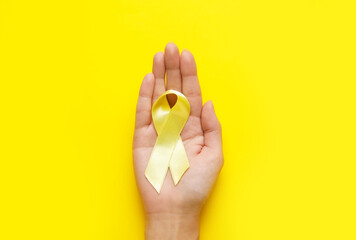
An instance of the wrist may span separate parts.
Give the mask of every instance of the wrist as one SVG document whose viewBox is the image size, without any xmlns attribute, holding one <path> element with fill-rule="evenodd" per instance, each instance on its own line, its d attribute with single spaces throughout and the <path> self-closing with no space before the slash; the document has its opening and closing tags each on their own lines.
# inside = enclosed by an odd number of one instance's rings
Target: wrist
<svg viewBox="0 0 356 240">
<path fill-rule="evenodd" d="M 184 214 L 178 213 L 152 213 L 146 216 L 146 221 L 145 234 L 146 240 L 152 240 L 150 239 L 158 240 L 162 239 L 167 240 L 178 240 L 182 239 L 187 240 L 194 240 L 199 239 L 199 213 Z"/>
</svg>

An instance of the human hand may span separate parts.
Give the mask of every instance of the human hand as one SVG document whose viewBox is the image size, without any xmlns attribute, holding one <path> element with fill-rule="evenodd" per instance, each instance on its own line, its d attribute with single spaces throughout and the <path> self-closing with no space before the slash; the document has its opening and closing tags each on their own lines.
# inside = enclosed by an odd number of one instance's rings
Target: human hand
<svg viewBox="0 0 356 240">
<path fill-rule="evenodd" d="M 160 52 L 155 55 L 153 61 L 153 72 L 146 75 L 143 80 L 140 90 L 137 106 L 135 130 L 133 144 L 133 155 L 135 174 L 139 191 L 143 200 L 147 222 L 146 223 L 146 239 L 197 239 L 199 235 L 199 217 L 200 211 L 211 190 L 223 164 L 222 140 L 221 135 L 221 126 L 216 116 L 212 102 L 208 101 L 202 107 L 202 99 L 195 61 L 193 55 L 187 50 L 183 50 L 180 56 L 176 44 L 168 43 L 165 49 L 165 53 Z M 157 137 L 151 115 L 151 109 L 155 100 L 168 89 L 173 89 L 183 93 L 190 102 L 190 115 L 181 133 L 181 138 L 183 142 L 190 166 L 177 185 L 174 185 L 169 170 L 159 195 L 146 178 L 144 173 Z M 168 100 L 171 106 L 175 104 L 173 96 L 168 95 Z M 167 79 L 165 85 L 165 74 L 167 74 Z"/>
</svg>

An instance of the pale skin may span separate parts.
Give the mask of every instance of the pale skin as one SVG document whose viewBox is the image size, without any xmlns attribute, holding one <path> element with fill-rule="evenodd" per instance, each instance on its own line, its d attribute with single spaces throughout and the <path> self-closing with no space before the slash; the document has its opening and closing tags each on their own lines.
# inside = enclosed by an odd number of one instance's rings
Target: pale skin
<svg viewBox="0 0 356 240">
<path fill-rule="evenodd" d="M 147 240 L 153 239 L 158 240 L 182 239 L 186 240 L 199 238 L 199 216 L 203 205 L 210 193 L 223 164 L 221 125 L 215 113 L 211 100 L 202 105 L 202 98 L 195 60 L 191 52 L 184 50 L 180 54 L 177 46 L 173 43 L 167 43 L 164 52 L 159 52 L 154 55 L 152 73 L 147 73 L 142 82 L 137 105 L 135 129 L 133 144 L 133 154 L 135 174 L 138 187 L 144 205 L 146 220 L 145 236 Z M 190 166 L 177 185 L 174 185 L 169 170 L 159 195 L 147 179 L 144 173 L 157 137 L 157 134 L 152 121 L 151 112 L 152 104 L 164 91 L 172 89 L 182 92 L 188 98 L 191 108 L 190 115 L 184 128 L 180 134 L 189 160 Z M 168 97 L 169 104 L 174 104 L 174 100 Z"/>
</svg>

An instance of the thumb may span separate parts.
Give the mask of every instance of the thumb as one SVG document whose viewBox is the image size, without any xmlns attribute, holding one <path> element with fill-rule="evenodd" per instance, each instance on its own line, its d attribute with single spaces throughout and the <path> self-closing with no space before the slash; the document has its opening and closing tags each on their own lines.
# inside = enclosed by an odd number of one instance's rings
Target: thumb
<svg viewBox="0 0 356 240">
<path fill-rule="evenodd" d="M 221 133 L 221 125 L 216 115 L 212 101 L 209 101 L 204 104 L 202 111 L 201 122 L 204 135 L 204 145 L 208 147 L 209 148 L 221 149 L 222 140 Z"/>
</svg>

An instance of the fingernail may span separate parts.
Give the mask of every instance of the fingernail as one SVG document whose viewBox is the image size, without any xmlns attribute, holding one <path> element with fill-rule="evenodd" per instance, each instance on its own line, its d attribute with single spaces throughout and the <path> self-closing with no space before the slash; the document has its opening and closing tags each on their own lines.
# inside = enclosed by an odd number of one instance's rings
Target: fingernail
<svg viewBox="0 0 356 240">
<path fill-rule="evenodd" d="M 185 51 L 191 53 L 189 49 L 185 48 L 181 51 L 184 52 Z"/>
</svg>

